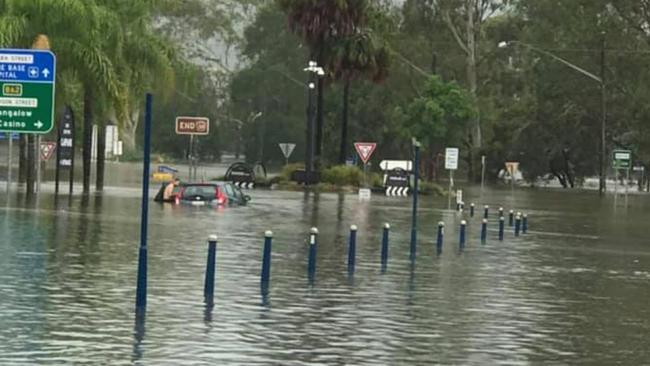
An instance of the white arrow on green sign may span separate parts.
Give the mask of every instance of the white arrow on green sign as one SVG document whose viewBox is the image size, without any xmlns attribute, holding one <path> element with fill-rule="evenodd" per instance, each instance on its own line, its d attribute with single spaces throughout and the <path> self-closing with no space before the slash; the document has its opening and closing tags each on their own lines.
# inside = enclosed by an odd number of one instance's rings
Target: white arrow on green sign
<svg viewBox="0 0 650 366">
<path fill-rule="evenodd" d="M 53 127 L 54 115 L 54 108 L 56 61 L 55 55 L 51 52 L 46 50 L 16 49 L 0 49 L 0 131 L 42 134 L 48 133 Z"/>
</svg>

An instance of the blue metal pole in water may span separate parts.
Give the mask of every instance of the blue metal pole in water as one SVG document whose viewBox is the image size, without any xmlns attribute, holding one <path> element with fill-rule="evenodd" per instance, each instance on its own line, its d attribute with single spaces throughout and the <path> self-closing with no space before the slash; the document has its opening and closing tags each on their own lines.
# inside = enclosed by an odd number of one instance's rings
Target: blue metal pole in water
<svg viewBox="0 0 650 366">
<path fill-rule="evenodd" d="M 410 248 L 410 259 L 414 260 L 416 256 L 417 238 L 417 209 L 419 189 L 418 188 L 419 174 L 420 152 L 420 143 L 414 140 L 414 164 L 413 162 L 414 178 L 413 204 L 412 211 L 412 226 Z"/>
<path fill-rule="evenodd" d="M 522 220 L 522 233 L 525 234 L 527 233 L 528 225 L 528 218 L 527 214 L 524 214 Z"/>
<path fill-rule="evenodd" d="M 509 226 L 512 227 L 514 223 L 514 212 L 515 211 L 511 210 L 509 212 Z"/>
<path fill-rule="evenodd" d="M 481 230 L 481 242 L 484 243 L 486 242 L 487 236 L 487 227 L 488 221 L 487 219 L 483 219 L 482 221 Z"/>
<path fill-rule="evenodd" d="M 316 227 L 312 227 L 310 233 L 309 246 L 308 269 L 308 275 L 311 280 L 315 276 L 316 270 L 317 245 L 318 230 Z"/>
<path fill-rule="evenodd" d="M 354 273 L 355 267 L 356 248 L 356 244 L 357 226 L 355 225 L 351 225 L 350 230 L 349 242 L 348 251 L 348 271 L 350 274 Z"/>
<path fill-rule="evenodd" d="M 271 259 L 271 255 L 272 239 L 273 235 L 272 231 L 265 231 L 265 237 L 263 253 L 263 258 L 261 276 L 261 284 L 268 284 L 270 277 Z"/>
<path fill-rule="evenodd" d="M 520 232 L 521 224 L 521 214 L 519 213 L 517 213 L 515 220 L 515 236 L 519 236 Z"/>
<path fill-rule="evenodd" d="M 499 219 L 499 228 L 498 237 L 499 241 L 503 241 L 504 237 L 504 233 L 505 219 L 502 215 Z"/>
<path fill-rule="evenodd" d="M 470 206 L 470 217 L 474 217 L 475 208 L 475 204 L 473 203 L 471 203 Z"/>
<path fill-rule="evenodd" d="M 217 242 L 217 235 L 210 235 L 208 241 L 208 253 L 204 285 L 204 301 L 207 305 L 212 306 L 213 304 L 214 291 L 215 271 L 216 250 Z"/>
<path fill-rule="evenodd" d="M 460 234 L 459 247 L 461 251 L 463 250 L 465 246 L 466 236 L 466 221 L 464 220 L 462 220 L 460 224 Z"/>
<path fill-rule="evenodd" d="M 384 224 L 382 239 L 381 256 L 381 262 L 382 272 L 385 272 L 387 266 L 388 258 L 389 239 L 390 225 L 387 223 Z"/>
<path fill-rule="evenodd" d="M 444 222 L 440 221 L 438 224 L 437 236 L 436 245 L 436 249 L 437 255 L 441 255 L 442 254 L 444 235 Z"/>
<path fill-rule="evenodd" d="M 145 103 L 144 144 L 144 154 L 143 169 L 142 192 L 141 215 L 141 230 L 138 263 L 137 285 L 136 294 L 136 309 L 143 309 L 146 307 L 147 287 L 147 255 L 148 249 L 147 244 L 148 222 L 149 186 L 150 158 L 151 125 L 152 117 L 152 94 L 147 93 Z"/>
</svg>

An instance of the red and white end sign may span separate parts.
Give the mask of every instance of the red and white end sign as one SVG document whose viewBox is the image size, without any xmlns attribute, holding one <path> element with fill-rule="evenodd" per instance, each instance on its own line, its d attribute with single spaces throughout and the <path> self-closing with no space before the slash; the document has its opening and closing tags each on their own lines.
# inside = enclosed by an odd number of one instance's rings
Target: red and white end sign
<svg viewBox="0 0 650 366">
<path fill-rule="evenodd" d="M 355 142 L 354 146 L 359 156 L 363 162 L 365 164 L 366 164 L 375 150 L 376 148 L 376 143 L 362 142 Z"/>
<path fill-rule="evenodd" d="M 176 134 L 193 135 L 209 135 L 209 119 L 206 117 L 190 117 L 182 116 L 176 118 Z"/>
</svg>

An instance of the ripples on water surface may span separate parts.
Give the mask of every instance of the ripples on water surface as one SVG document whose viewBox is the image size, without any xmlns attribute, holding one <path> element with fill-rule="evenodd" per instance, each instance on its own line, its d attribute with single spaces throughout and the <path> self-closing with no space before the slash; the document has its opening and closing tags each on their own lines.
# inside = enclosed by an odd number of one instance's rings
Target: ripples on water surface
<svg viewBox="0 0 650 366">
<path fill-rule="evenodd" d="M 459 216 L 439 209 L 447 204 L 424 196 L 421 210 L 418 255 L 414 266 L 408 261 L 410 200 L 373 196 L 371 203 L 360 203 L 354 195 L 305 196 L 301 193 L 253 191 L 251 207 L 220 210 L 150 205 L 149 294 L 144 330 L 134 331 L 134 304 L 139 222 L 139 199 L 120 194 L 54 204 L 51 196 L 42 196 L 38 205 L 11 202 L 11 208 L 0 209 L 0 365 L 110 364 L 115 365 L 347 365 L 508 364 L 646 364 L 650 362 L 650 241 L 647 231 L 650 203 L 646 197 L 631 199 L 628 209 L 620 205 L 614 215 L 612 201 L 599 202 L 592 194 L 519 191 L 516 208 L 530 212 L 530 233 L 516 240 L 509 231 L 503 244 L 496 241 L 496 223 L 492 220 L 487 245 L 478 243 L 479 219 L 470 220 L 466 252 L 457 254 Z M 202 303 L 207 234 L 219 233 L 214 309 L 207 311 Z M 275 230 L 269 298 L 261 297 L 259 282 L 262 234 L 267 229 Z M 307 233 L 310 226 L 319 226 L 320 234 L 316 282 L 312 287 L 306 280 Z M 353 223 L 359 226 L 356 274 L 348 279 L 346 264 L 347 229 Z M 381 227 L 384 221 L 392 223 L 390 259 L 387 273 L 382 275 L 379 264 Z M 439 259 L 433 254 L 435 223 L 441 219 L 447 223 L 444 252 Z M 495 210 L 500 203 L 508 210 L 514 201 L 507 192 L 494 191 L 484 200 Z"/>
</svg>

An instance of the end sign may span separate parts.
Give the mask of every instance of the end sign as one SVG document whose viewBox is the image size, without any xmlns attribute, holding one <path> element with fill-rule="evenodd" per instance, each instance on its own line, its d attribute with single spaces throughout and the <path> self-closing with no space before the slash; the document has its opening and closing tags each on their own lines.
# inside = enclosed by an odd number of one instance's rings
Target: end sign
<svg viewBox="0 0 650 366">
<path fill-rule="evenodd" d="M 0 49 L 0 131 L 9 131 L 13 132 L 43 134 L 47 133 L 53 128 L 56 61 L 55 55 L 51 51 L 26 49 Z"/>
<path fill-rule="evenodd" d="M 209 135 L 209 119 L 206 117 L 193 117 L 181 116 L 176 118 L 176 134 L 193 135 Z"/>
</svg>

